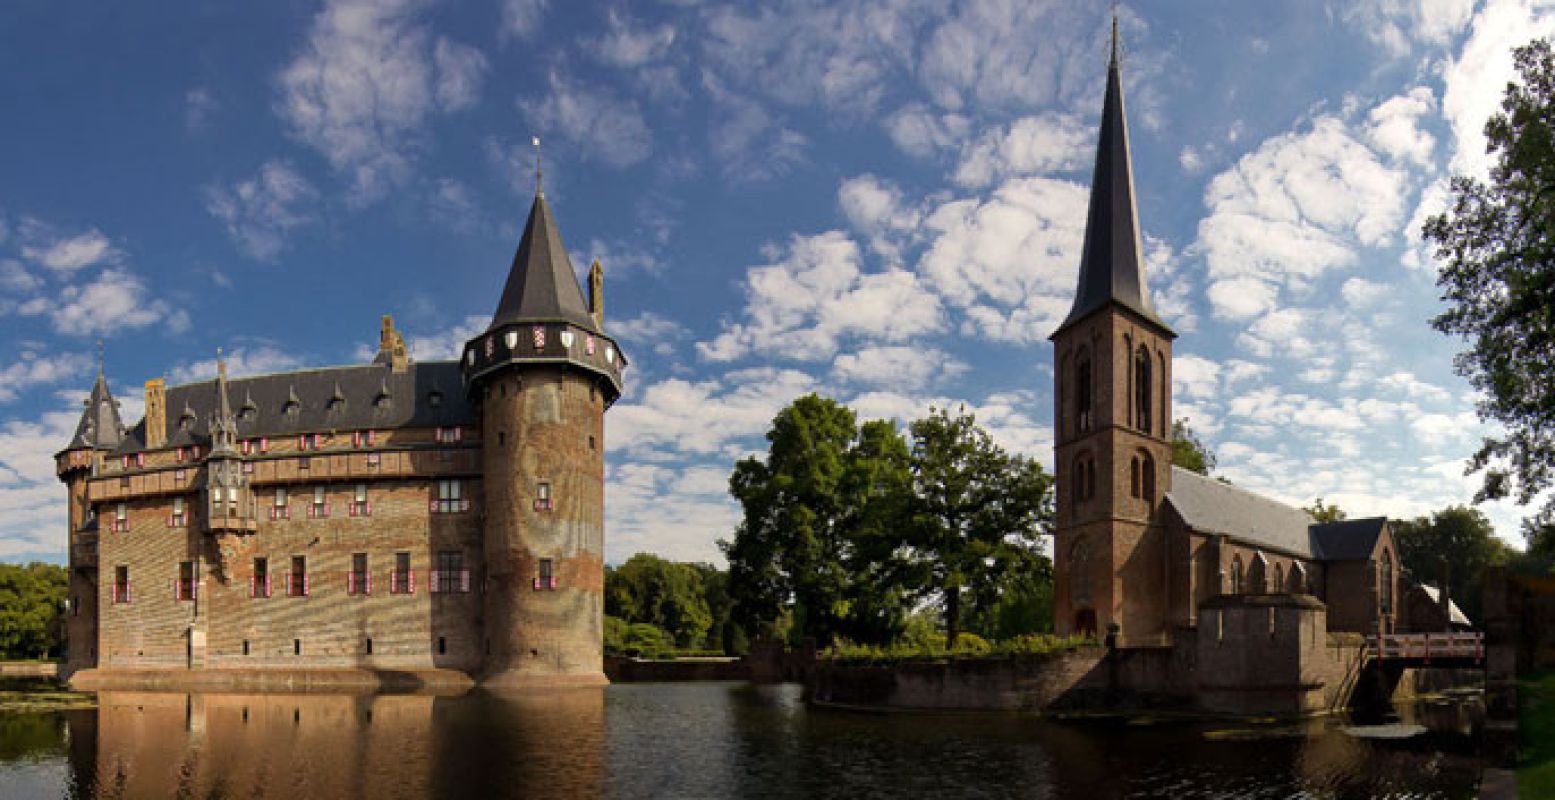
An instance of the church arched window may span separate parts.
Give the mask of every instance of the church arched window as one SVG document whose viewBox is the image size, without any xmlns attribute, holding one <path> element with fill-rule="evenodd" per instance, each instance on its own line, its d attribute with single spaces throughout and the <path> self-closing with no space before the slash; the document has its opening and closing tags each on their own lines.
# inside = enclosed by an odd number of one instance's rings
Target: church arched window
<svg viewBox="0 0 1555 800">
<path fill-rule="evenodd" d="M 1232 594 L 1243 594 L 1243 564 L 1239 554 L 1234 555 L 1231 567 L 1231 585 L 1230 589 Z"/>
<path fill-rule="evenodd" d="M 1141 497 L 1141 487 L 1140 460 L 1136 455 L 1131 461 L 1131 496 L 1137 498 Z"/>
<path fill-rule="evenodd" d="M 1071 606 L 1089 605 L 1091 596 L 1091 572 L 1089 543 L 1082 537 L 1076 541 L 1072 547 L 1070 556 L 1071 594 Z"/>
<path fill-rule="evenodd" d="M 1134 377 L 1134 397 L 1135 426 L 1148 434 L 1151 430 L 1153 398 L 1152 385 L 1152 360 L 1148 350 L 1141 345 L 1135 356 Z"/>
<path fill-rule="evenodd" d="M 1143 453 L 1141 467 L 1142 475 L 1142 492 L 1144 500 L 1148 503 L 1154 504 L 1155 498 L 1155 467 L 1150 453 Z"/>
<path fill-rule="evenodd" d="M 1304 566 L 1299 562 L 1295 562 L 1289 572 L 1287 590 L 1291 593 L 1309 593 L 1306 584 L 1306 572 Z"/>
<path fill-rule="evenodd" d="M 1086 458 L 1082 455 L 1076 457 L 1073 462 L 1072 495 L 1072 501 L 1076 506 L 1086 498 L 1085 488 L 1086 476 Z"/>
<path fill-rule="evenodd" d="M 1094 497 L 1096 492 L 1096 465 L 1094 459 L 1087 459 L 1086 492 L 1086 498 L 1090 499 Z"/>
<path fill-rule="evenodd" d="M 1085 433 L 1091 429 L 1093 420 L 1093 373 L 1091 361 L 1088 353 L 1082 349 L 1076 357 L 1075 377 L 1076 393 L 1076 416 L 1078 432 Z"/>
<path fill-rule="evenodd" d="M 1282 565 L 1277 563 L 1274 572 L 1274 580 L 1271 586 L 1273 593 L 1279 593 L 1286 590 L 1284 570 Z"/>
</svg>

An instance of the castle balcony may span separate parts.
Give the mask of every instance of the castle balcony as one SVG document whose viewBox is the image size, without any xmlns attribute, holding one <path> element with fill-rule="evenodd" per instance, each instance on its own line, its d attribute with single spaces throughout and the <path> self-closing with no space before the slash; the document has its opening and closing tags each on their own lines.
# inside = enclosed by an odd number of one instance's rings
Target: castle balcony
<svg viewBox="0 0 1555 800">
<path fill-rule="evenodd" d="M 207 520 L 206 529 L 207 533 L 214 534 L 232 533 L 237 534 L 252 534 L 258 531 L 258 522 L 251 516 L 230 515 L 226 516 L 213 517 Z"/>
</svg>

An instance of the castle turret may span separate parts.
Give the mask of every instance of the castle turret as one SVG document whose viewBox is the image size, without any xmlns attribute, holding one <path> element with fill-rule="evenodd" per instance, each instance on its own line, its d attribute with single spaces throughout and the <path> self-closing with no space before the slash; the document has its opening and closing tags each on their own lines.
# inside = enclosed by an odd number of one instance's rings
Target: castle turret
<svg viewBox="0 0 1555 800">
<path fill-rule="evenodd" d="M 1167 619 L 1169 578 L 1158 566 L 1168 562 L 1166 535 L 1158 512 L 1171 483 L 1171 370 L 1173 332 L 1157 315 L 1150 301 L 1140 236 L 1118 54 L 1117 19 L 1113 19 L 1112 48 L 1076 296 L 1070 314 L 1050 337 L 1055 347 L 1055 415 L 1057 516 L 1055 530 L 1055 629 L 1060 633 L 1113 634 L 1119 646 L 1161 644 L 1171 625 L 1188 621 Z"/>
<path fill-rule="evenodd" d="M 88 397 L 75 433 L 67 447 L 56 455 L 56 473 L 68 490 L 67 508 L 69 531 L 68 558 L 69 562 L 66 658 L 66 674 L 95 666 L 97 657 L 99 557 L 98 548 L 100 523 L 93 510 L 88 490 L 88 479 L 99 470 L 103 455 L 119 446 L 124 434 L 117 401 L 112 397 L 100 363 L 96 381 Z"/>
<path fill-rule="evenodd" d="M 229 400 L 225 363 L 218 355 L 218 375 L 215 384 L 215 410 L 209 422 L 211 449 L 206 462 L 205 515 L 208 532 L 217 536 L 223 557 L 232 548 L 231 543 L 223 539 L 222 534 L 251 534 L 257 530 L 254 503 L 250 490 L 248 477 L 242 470 L 243 459 L 237 444 L 237 422 Z M 228 559 L 224 557 L 218 566 L 224 568 Z"/>
<path fill-rule="evenodd" d="M 467 388 L 479 410 L 483 443 L 485 580 L 484 587 L 485 681 L 489 683 L 604 683 L 602 641 L 604 529 L 604 411 L 619 397 L 625 359 L 584 297 L 543 191 L 536 196 L 491 327 L 465 345 L 462 363 Z M 590 290 L 597 299 L 603 291 L 596 276 Z"/>
</svg>

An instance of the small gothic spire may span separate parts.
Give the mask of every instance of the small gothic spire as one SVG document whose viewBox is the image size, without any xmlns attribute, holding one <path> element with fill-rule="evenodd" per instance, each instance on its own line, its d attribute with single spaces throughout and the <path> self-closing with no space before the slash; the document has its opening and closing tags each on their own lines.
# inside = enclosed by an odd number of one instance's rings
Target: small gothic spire
<svg viewBox="0 0 1555 800">
<path fill-rule="evenodd" d="M 543 182 L 543 169 L 541 145 L 541 139 L 537 136 L 532 136 L 532 145 L 535 151 L 536 163 L 536 193 L 537 197 L 544 197 Z"/>
<path fill-rule="evenodd" d="M 232 412 L 228 396 L 227 373 L 222 350 L 217 348 L 217 377 L 216 381 L 217 407 L 215 418 L 211 421 L 210 432 L 212 443 L 212 455 L 227 455 L 236 453 L 236 420 Z"/>
</svg>

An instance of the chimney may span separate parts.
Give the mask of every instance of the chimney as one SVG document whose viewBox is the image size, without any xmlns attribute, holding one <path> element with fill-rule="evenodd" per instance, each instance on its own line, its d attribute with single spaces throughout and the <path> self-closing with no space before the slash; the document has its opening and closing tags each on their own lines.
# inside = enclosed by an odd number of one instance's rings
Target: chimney
<svg viewBox="0 0 1555 800">
<path fill-rule="evenodd" d="M 391 315 L 383 315 L 381 323 L 379 361 L 389 364 L 393 373 L 404 373 L 408 368 L 408 350 L 402 336 L 395 330 Z"/>
<path fill-rule="evenodd" d="M 590 311 L 596 326 L 603 332 L 603 269 L 597 258 L 591 266 L 588 278 Z"/>
<path fill-rule="evenodd" d="M 145 382 L 145 435 L 147 448 L 159 448 L 167 442 L 166 416 L 166 385 L 163 379 L 157 378 Z"/>
</svg>

